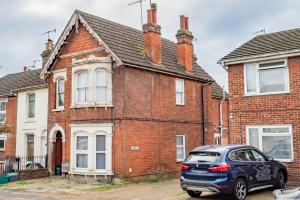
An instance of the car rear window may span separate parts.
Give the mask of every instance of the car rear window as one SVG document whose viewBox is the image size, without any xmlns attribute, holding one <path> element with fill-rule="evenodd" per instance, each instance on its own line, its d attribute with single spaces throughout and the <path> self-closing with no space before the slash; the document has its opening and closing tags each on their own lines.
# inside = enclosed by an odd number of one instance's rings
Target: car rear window
<svg viewBox="0 0 300 200">
<path fill-rule="evenodd" d="M 218 162 L 220 157 L 220 153 L 216 152 L 196 152 L 191 154 L 190 154 L 186 160 L 185 162 L 194 163 L 204 162 L 205 164 L 205 162 L 212 163 Z"/>
</svg>

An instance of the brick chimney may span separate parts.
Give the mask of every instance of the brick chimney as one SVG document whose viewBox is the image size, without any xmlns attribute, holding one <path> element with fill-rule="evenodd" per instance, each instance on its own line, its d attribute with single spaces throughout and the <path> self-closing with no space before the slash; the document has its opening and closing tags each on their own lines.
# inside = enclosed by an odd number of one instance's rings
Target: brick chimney
<svg viewBox="0 0 300 200">
<path fill-rule="evenodd" d="M 193 60 L 193 38 L 194 38 L 191 31 L 189 31 L 189 24 L 188 17 L 186 17 L 183 15 L 181 15 L 180 18 L 180 28 L 177 33 L 176 35 L 177 39 L 177 46 L 178 62 L 186 71 L 191 72 L 192 72 Z"/>
<path fill-rule="evenodd" d="M 52 50 L 54 45 L 52 40 L 51 39 L 47 39 L 49 40 L 45 43 L 45 48 L 41 55 L 42 59 L 42 66 L 44 66 L 47 61 L 50 54 Z"/>
<path fill-rule="evenodd" d="M 146 56 L 155 64 L 161 64 L 162 62 L 161 49 L 161 26 L 157 24 L 157 5 L 154 3 L 151 4 L 151 9 L 147 11 L 147 23 L 143 25 L 144 41 L 144 48 Z"/>
</svg>

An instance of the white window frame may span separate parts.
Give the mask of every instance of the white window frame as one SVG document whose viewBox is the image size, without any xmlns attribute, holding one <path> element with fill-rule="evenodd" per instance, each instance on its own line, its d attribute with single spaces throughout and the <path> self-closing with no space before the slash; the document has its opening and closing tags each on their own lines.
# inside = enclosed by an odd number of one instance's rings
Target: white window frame
<svg viewBox="0 0 300 200">
<path fill-rule="evenodd" d="M 253 128 L 257 128 L 258 130 L 259 145 L 259 149 L 262 151 L 263 150 L 262 137 L 265 136 L 273 136 L 277 137 L 282 136 L 289 136 L 291 139 L 291 159 L 275 159 L 282 162 L 293 162 L 294 158 L 293 143 L 293 136 L 292 125 L 259 125 L 257 126 L 246 126 L 246 140 L 247 144 L 250 144 L 249 129 Z M 281 134 L 275 133 L 263 133 L 263 128 L 289 128 L 289 133 L 279 133 Z"/>
<path fill-rule="evenodd" d="M 176 160 L 177 162 L 181 162 L 184 161 L 185 157 L 186 157 L 185 152 L 186 154 L 185 148 L 186 144 L 185 143 L 185 135 L 176 135 L 176 142 L 175 140 L 176 144 Z M 183 159 L 178 159 L 177 150 L 179 148 L 183 148 Z M 183 141 L 183 145 L 177 145 L 177 137 L 182 137 Z"/>
<path fill-rule="evenodd" d="M 75 148 L 75 169 L 79 171 L 83 171 L 88 170 L 89 166 L 89 151 L 90 147 L 89 138 L 88 134 L 84 132 L 80 132 L 82 133 L 77 133 L 75 137 L 74 150 Z M 83 168 L 77 167 L 77 154 L 84 154 L 88 156 L 87 167 L 88 168 Z M 87 137 L 88 139 L 88 146 L 87 150 L 77 150 L 77 138 L 80 137 Z"/>
<path fill-rule="evenodd" d="M 104 105 L 108 104 L 108 96 L 109 90 L 108 92 L 109 88 L 109 74 L 107 70 L 102 68 L 99 68 L 95 70 L 95 101 L 97 105 Z M 97 79 L 96 81 L 97 76 L 97 72 L 100 72 L 98 71 L 102 71 L 106 73 L 106 86 L 102 86 L 97 86 Z M 103 87 L 105 87 L 106 91 L 106 94 L 105 101 L 101 102 L 97 102 L 97 87 L 105 88 Z"/>
<path fill-rule="evenodd" d="M 94 157 L 95 155 L 94 160 L 95 160 L 94 164 L 94 167 L 95 171 L 101 173 L 106 171 L 107 165 L 108 148 L 107 145 L 108 145 L 107 143 L 108 137 L 107 139 L 107 134 L 103 132 L 99 132 L 95 134 L 95 140 L 94 138 L 95 146 L 95 152 Z M 105 136 L 105 151 L 97 151 L 96 146 L 96 137 L 98 136 L 101 135 Z M 97 163 L 96 158 L 97 160 L 96 155 L 98 153 L 104 153 L 105 155 L 105 169 L 97 169 L 96 167 Z"/>
<path fill-rule="evenodd" d="M 185 105 L 185 83 L 184 79 L 182 79 L 176 78 L 175 81 L 175 95 L 176 105 Z M 177 91 L 177 85 L 178 81 L 182 81 L 182 91 Z M 177 102 L 177 93 L 181 93 L 182 95 L 182 102 Z"/>
<path fill-rule="evenodd" d="M 26 116 L 28 120 L 34 120 L 36 117 L 36 93 L 27 93 L 26 98 L 27 102 L 27 106 L 26 111 L 27 109 Z M 30 105 L 29 101 L 29 97 L 30 95 L 34 95 L 34 117 L 29 117 L 29 109 L 30 111 L 29 107 Z"/>
<path fill-rule="evenodd" d="M 61 106 L 58 105 L 59 99 L 58 100 L 59 94 L 59 90 L 58 92 L 59 86 L 59 81 L 63 81 L 63 86 L 64 90 L 63 94 L 65 94 L 65 82 L 64 78 L 58 78 L 56 81 L 56 109 L 59 110 L 63 110 L 64 108 L 64 104 L 65 106 L 64 98 L 63 101 L 63 105 Z M 62 94 L 61 92 L 60 94 Z"/>
<path fill-rule="evenodd" d="M 76 72 L 75 77 L 75 95 L 76 93 L 75 99 L 76 105 L 88 105 L 89 101 L 89 92 L 90 88 L 89 83 L 89 71 L 87 70 L 80 70 Z M 86 73 L 87 75 L 87 87 L 85 87 L 86 89 L 86 102 L 82 103 L 79 103 L 78 100 L 78 89 L 77 85 L 78 81 L 78 74 L 80 74 L 81 73 Z"/>
<path fill-rule="evenodd" d="M 279 94 L 290 93 L 289 73 L 289 68 L 288 64 L 287 59 L 283 60 L 275 60 L 266 62 L 254 63 L 250 63 L 244 64 L 244 69 L 243 67 L 244 73 L 244 92 L 245 96 L 255 96 L 262 95 Z M 286 76 L 285 78 L 287 82 L 285 82 L 286 86 L 287 86 L 287 90 L 274 92 L 266 92 L 262 93 L 261 94 L 260 89 L 259 66 L 260 64 L 264 64 L 278 62 L 282 62 L 280 61 L 284 61 L 284 63 L 283 65 L 271 66 L 262 68 L 265 70 L 267 69 L 286 68 L 287 72 Z M 247 89 L 247 78 L 246 67 L 250 65 L 255 65 L 256 67 L 256 87 L 257 91 L 255 92 L 248 92 Z"/>
<path fill-rule="evenodd" d="M 5 100 L 0 100 L 0 104 L 3 103 L 5 103 L 6 105 L 5 106 L 5 110 L 4 111 L 0 111 L 0 114 L 4 114 L 4 121 L 0 122 L 0 124 L 2 124 L 6 122 L 6 114 L 7 106 L 7 101 Z"/>
</svg>

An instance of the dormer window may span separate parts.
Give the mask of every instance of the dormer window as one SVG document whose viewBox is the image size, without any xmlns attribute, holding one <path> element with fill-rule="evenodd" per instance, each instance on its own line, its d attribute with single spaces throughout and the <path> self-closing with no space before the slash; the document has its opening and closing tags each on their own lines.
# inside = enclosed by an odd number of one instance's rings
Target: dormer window
<svg viewBox="0 0 300 200">
<path fill-rule="evenodd" d="M 0 123 L 4 123 L 6 119 L 6 101 L 0 101 Z"/>
<path fill-rule="evenodd" d="M 246 64 L 244 67 L 245 87 L 245 95 L 249 95 L 272 94 L 285 93 L 289 92 L 289 84 L 288 71 L 287 60 L 283 60 L 279 61 L 269 62 L 250 64 Z"/>
</svg>

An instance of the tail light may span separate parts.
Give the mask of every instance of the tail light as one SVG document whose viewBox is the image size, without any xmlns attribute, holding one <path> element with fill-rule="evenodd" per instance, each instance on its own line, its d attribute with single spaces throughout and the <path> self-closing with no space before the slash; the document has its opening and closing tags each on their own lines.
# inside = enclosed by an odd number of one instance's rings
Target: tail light
<svg viewBox="0 0 300 200">
<path fill-rule="evenodd" d="M 219 164 L 221 165 L 213 167 L 209 167 L 208 169 L 210 172 L 221 173 L 225 173 L 229 171 L 231 167 L 229 164 L 225 163 L 222 163 L 224 164 Z"/>
<path fill-rule="evenodd" d="M 181 171 L 185 171 L 189 169 L 189 166 L 182 164 L 181 167 Z"/>
</svg>

